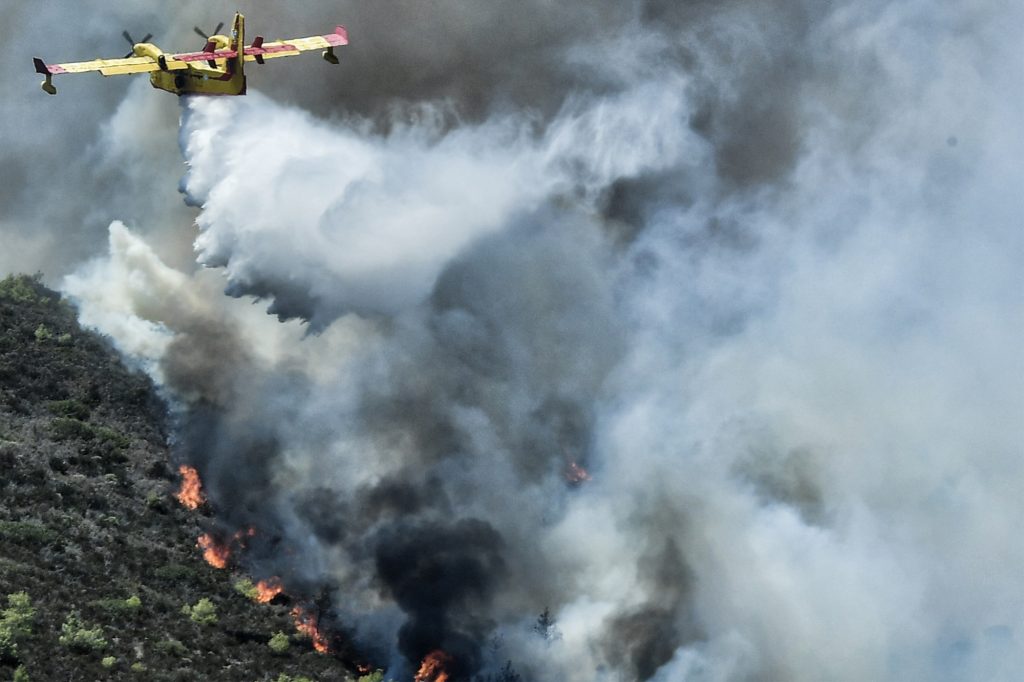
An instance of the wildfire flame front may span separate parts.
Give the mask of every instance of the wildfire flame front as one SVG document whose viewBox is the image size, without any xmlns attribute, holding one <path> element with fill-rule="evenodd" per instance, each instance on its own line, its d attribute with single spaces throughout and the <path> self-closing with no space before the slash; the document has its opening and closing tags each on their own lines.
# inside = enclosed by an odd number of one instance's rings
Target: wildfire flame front
<svg viewBox="0 0 1024 682">
<path fill-rule="evenodd" d="M 314 649 L 318 652 L 324 654 L 329 653 L 329 646 L 326 637 L 319 631 L 317 616 L 311 612 L 299 606 L 292 608 L 291 614 L 295 622 L 296 629 L 301 633 L 311 638 Z"/>
<path fill-rule="evenodd" d="M 213 568 L 223 569 L 227 567 L 230 556 L 230 550 L 228 546 L 217 541 L 209 534 L 204 533 L 198 539 L 197 544 L 203 551 L 204 558 Z"/>
<path fill-rule="evenodd" d="M 268 603 L 284 590 L 279 578 L 273 577 L 266 580 L 261 580 L 255 585 L 256 593 L 256 601 L 260 603 Z"/>
<path fill-rule="evenodd" d="M 414 679 L 414 682 L 446 682 L 450 679 L 446 668 L 452 661 L 451 656 L 441 650 L 435 650 L 427 655 L 423 660 L 421 665 Z"/>
<path fill-rule="evenodd" d="M 175 494 L 176 499 L 184 506 L 188 509 L 192 510 L 196 509 L 205 502 L 205 497 L 202 492 L 201 483 L 198 472 L 195 468 L 183 464 L 179 466 L 179 472 L 182 478 L 180 490 Z"/>
</svg>

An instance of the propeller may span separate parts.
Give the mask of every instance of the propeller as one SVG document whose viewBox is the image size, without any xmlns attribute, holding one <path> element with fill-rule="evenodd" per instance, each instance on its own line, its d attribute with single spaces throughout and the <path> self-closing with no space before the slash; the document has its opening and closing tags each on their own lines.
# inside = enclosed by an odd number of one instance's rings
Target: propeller
<svg viewBox="0 0 1024 682">
<path fill-rule="evenodd" d="M 224 25 L 223 21 L 218 24 L 213 32 L 209 34 L 205 33 L 202 29 L 197 26 L 194 27 L 194 31 L 201 37 L 209 41 L 210 36 L 219 34 Z"/>
<path fill-rule="evenodd" d="M 125 59 L 134 56 L 134 46 L 136 42 L 127 30 L 122 31 L 122 35 L 126 40 L 132 47 L 131 51 L 125 55 Z M 148 42 L 154 35 L 148 32 L 145 37 L 139 42 L 144 43 Z"/>
</svg>

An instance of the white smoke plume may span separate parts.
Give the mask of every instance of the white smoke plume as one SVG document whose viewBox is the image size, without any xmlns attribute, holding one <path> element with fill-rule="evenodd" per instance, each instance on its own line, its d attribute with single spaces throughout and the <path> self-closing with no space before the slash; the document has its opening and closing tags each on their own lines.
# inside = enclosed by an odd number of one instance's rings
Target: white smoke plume
<svg viewBox="0 0 1024 682">
<path fill-rule="evenodd" d="M 456 105 L 430 103 L 399 109 L 386 124 L 354 115 L 327 121 L 265 98 L 185 101 L 180 142 L 188 167 L 181 188 L 199 211 L 198 260 L 224 275 L 230 295 L 266 299 L 281 324 L 252 307 L 211 295 L 211 276 L 178 274 L 121 224 L 110 227 L 110 254 L 66 281 L 87 320 L 148 361 L 181 406 L 178 455 L 199 467 L 226 533 L 252 525 L 260 530 L 243 560 L 252 572 L 280 575 L 297 594 L 330 594 L 324 618 L 397 679 L 410 679 L 420 658 L 437 648 L 451 653 L 455 678 L 497 673 L 507 661 L 527 680 L 1012 680 L 1024 669 L 1024 543 L 1016 529 L 1024 512 L 1024 393 L 1021 202 L 1024 59 L 1009 27 L 1023 19 L 1020 9 L 994 0 L 956 7 L 862 2 L 777 15 L 743 2 L 703 13 L 653 4 L 614 36 L 574 43 L 560 56 L 599 84 L 568 97 L 551 115 L 510 107 L 462 121 Z M 685 45 L 649 17 L 686 26 Z M 536 627 L 546 608 L 554 625 Z"/>
</svg>

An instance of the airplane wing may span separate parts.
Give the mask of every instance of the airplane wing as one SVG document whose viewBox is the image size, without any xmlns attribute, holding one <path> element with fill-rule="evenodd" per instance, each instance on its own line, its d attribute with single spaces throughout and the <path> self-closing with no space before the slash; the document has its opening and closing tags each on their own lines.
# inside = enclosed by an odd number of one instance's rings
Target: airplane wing
<svg viewBox="0 0 1024 682">
<path fill-rule="evenodd" d="M 55 75 L 69 73 L 79 73 L 97 71 L 106 76 L 155 71 L 162 68 L 156 59 L 147 56 L 115 59 L 99 59 L 90 61 L 47 65 L 40 59 L 34 58 L 36 71 L 43 74 L 50 74 Z M 169 58 L 166 62 L 166 70 L 174 70 L 188 68 L 186 63 Z"/>
<path fill-rule="evenodd" d="M 245 61 L 256 61 L 262 63 L 264 59 L 297 55 L 304 51 L 320 49 L 327 49 L 348 44 L 348 35 L 345 26 L 337 26 L 334 32 L 330 34 L 269 42 L 264 42 L 262 36 L 257 36 L 250 46 L 244 47 Z"/>
</svg>

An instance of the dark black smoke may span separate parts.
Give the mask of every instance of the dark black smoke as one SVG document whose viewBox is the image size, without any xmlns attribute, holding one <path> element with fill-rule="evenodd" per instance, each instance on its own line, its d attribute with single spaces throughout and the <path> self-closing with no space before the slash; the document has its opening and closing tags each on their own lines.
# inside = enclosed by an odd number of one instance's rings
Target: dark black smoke
<svg viewBox="0 0 1024 682">
<path fill-rule="evenodd" d="M 454 523 L 428 524 L 400 522 L 384 528 L 370 542 L 376 546 L 375 559 L 377 574 L 388 597 L 392 598 L 409 618 L 398 632 L 398 646 L 409 662 L 416 663 L 438 649 L 451 655 L 455 664 L 450 671 L 454 679 L 464 679 L 477 672 L 482 664 L 480 651 L 481 643 L 494 625 L 480 615 L 487 611 L 494 587 L 506 576 L 501 535 L 484 521 L 464 519 Z"/>
</svg>

